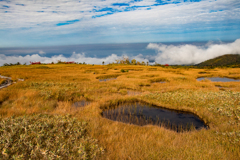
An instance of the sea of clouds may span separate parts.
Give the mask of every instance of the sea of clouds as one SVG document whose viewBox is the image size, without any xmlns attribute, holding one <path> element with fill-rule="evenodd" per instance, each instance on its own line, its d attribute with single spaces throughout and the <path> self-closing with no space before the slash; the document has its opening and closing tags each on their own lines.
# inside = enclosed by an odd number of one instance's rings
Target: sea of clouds
<svg viewBox="0 0 240 160">
<path fill-rule="evenodd" d="M 155 62 L 162 64 L 164 63 L 171 64 L 180 64 L 178 65 L 187 64 L 197 64 L 207 60 L 210 59 L 227 54 L 240 54 L 240 39 L 238 39 L 234 41 L 235 42 L 224 44 L 213 44 L 210 42 L 203 46 L 197 46 L 189 44 L 176 46 L 172 45 L 167 45 L 151 43 L 146 47 L 149 49 L 155 49 L 158 53 L 156 57 L 155 58 Z"/>
<path fill-rule="evenodd" d="M 37 54 L 22 56 L 7 56 L 3 54 L 0 54 L 0 63 L 1 67 L 4 63 L 10 63 L 14 64 L 18 62 L 22 64 L 26 63 L 29 64 L 31 60 L 31 62 L 39 61 L 42 63 L 49 63 L 54 62 L 55 64 L 58 60 L 65 61 L 74 61 L 80 63 L 84 62 L 88 64 L 102 64 L 103 60 L 107 64 L 114 62 L 116 62 L 116 60 L 123 59 L 123 57 L 128 57 L 131 61 L 131 59 L 135 59 L 140 62 L 144 61 L 145 63 L 153 60 L 157 63 L 162 64 L 176 64 L 180 65 L 197 64 L 209 59 L 211 59 L 222 55 L 229 54 L 240 54 L 240 38 L 231 43 L 226 43 L 214 44 L 210 42 L 202 46 L 198 46 L 190 44 L 180 45 L 169 45 L 153 43 L 148 43 L 147 49 L 152 49 L 157 51 L 157 55 L 153 56 L 153 55 L 144 56 L 140 54 L 136 56 L 130 56 L 126 55 L 118 56 L 116 54 L 112 54 L 108 56 L 103 58 L 91 57 L 86 56 L 85 53 L 75 53 L 74 51 L 70 57 L 66 57 L 62 55 L 55 55 L 50 57 L 44 56 L 45 52 L 41 51 Z M 152 64 L 154 63 L 149 63 Z"/>
</svg>

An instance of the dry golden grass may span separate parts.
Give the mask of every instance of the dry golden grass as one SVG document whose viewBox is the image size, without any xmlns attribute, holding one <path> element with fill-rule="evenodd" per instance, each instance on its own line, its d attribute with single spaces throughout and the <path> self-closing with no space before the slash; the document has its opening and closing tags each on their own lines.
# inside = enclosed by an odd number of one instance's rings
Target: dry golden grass
<svg viewBox="0 0 240 160">
<path fill-rule="evenodd" d="M 5 79 L 0 78 L 0 85 L 5 82 Z"/>
<path fill-rule="evenodd" d="M 213 82 L 206 80 L 200 82 L 195 79 L 199 77 L 219 77 L 240 78 L 240 70 L 237 68 L 217 69 L 185 69 L 179 68 L 175 69 L 149 66 L 117 65 L 109 65 L 105 66 L 95 65 L 55 64 L 57 65 L 42 65 L 22 66 L 0 67 L 0 74 L 4 76 L 9 76 L 16 81 L 20 78 L 26 80 L 12 85 L 7 88 L 0 90 L 0 114 L 2 118 L 17 115 L 17 116 L 36 113 L 59 115 L 69 114 L 78 119 L 83 120 L 88 122 L 87 131 L 90 136 L 99 140 L 99 145 L 105 148 L 105 154 L 97 159 L 240 159 L 240 153 L 240 82 Z M 109 120 L 101 117 L 102 108 L 114 106 L 120 103 L 138 100 L 169 108 L 190 111 L 196 114 L 204 120 L 211 128 L 207 130 L 204 129 L 192 132 L 178 133 L 161 127 L 149 125 L 142 127 Z M 93 102 L 85 107 L 76 108 L 72 107 L 73 103 L 87 98 Z M 106 78 L 117 78 L 104 82 L 98 80 Z M 127 72 L 121 72 L 121 69 L 130 71 Z M 156 83 L 163 81 L 167 83 Z"/>
</svg>

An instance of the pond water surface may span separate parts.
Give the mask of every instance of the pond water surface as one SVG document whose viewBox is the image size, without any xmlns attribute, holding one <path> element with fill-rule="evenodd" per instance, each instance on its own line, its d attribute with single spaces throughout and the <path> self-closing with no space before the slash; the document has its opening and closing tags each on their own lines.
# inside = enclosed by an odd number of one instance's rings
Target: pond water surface
<svg viewBox="0 0 240 160">
<path fill-rule="evenodd" d="M 158 82 L 152 82 L 155 83 L 162 83 L 162 84 L 167 82 L 163 81 L 160 81 Z"/>
<path fill-rule="evenodd" d="M 198 81 L 205 80 L 203 79 L 208 79 L 214 82 L 239 82 L 240 80 L 239 80 L 228 78 L 213 77 L 200 77 L 202 78 L 197 78 Z"/>
<path fill-rule="evenodd" d="M 138 125 L 142 126 L 150 124 L 155 125 L 162 126 L 166 128 L 171 129 L 178 132 L 194 130 L 195 129 L 208 128 L 201 119 L 197 116 L 191 113 L 173 110 L 160 108 L 155 106 L 151 106 L 148 104 L 138 103 L 134 103 L 136 104 L 129 104 L 121 105 L 114 109 L 111 109 L 103 111 L 102 115 L 106 118 L 116 121 Z"/>
<path fill-rule="evenodd" d="M 91 102 L 86 100 L 83 100 L 76 102 L 71 106 L 76 107 L 84 107 L 90 104 Z"/>
<path fill-rule="evenodd" d="M 100 82 L 109 81 L 110 80 L 114 80 L 118 78 L 109 78 L 107 79 L 99 79 Z"/>
</svg>

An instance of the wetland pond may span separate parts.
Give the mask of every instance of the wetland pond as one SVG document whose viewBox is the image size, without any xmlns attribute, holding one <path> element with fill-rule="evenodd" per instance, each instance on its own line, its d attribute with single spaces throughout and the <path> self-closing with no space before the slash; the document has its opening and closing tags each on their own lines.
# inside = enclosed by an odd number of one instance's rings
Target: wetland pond
<svg viewBox="0 0 240 160">
<path fill-rule="evenodd" d="M 239 82 L 240 80 L 228 78 L 214 77 L 200 77 L 202 78 L 197 78 L 198 81 L 205 80 L 203 79 L 208 79 L 214 82 Z"/>
<path fill-rule="evenodd" d="M 116 108 L 103 111 L 102 115 L 106 118 L 114 121 L 118 121 L 142 126 L 150 124 L 155 125 L 162 126 L 168 129 L 170 129 L 179 132 L 187 131 L 196 130 L 204 128 L 208 128 L 200 118 L 192 113 L 162 108 L 148 104 L 137 102 L 139 103 L 133 103 L 120 105 Z"/>
<path fill-rule="evenodd" d="M 155 83 L 159 83 L 163 84 L 167 82 L 163 81 L 160 81 L 158 82 L 152 82 Z"/>
<path fill-rule="evenodd" d="M 107 79 L 99 79 L 100 82 L 109 81 L 110 80 L 114 80 L 118 78 L 109 78 Z"/>
</svg>

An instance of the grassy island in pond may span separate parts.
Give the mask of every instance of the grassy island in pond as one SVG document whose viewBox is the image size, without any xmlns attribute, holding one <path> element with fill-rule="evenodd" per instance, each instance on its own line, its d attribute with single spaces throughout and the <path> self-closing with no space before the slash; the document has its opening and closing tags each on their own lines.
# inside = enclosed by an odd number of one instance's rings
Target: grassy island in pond
<svg viewBox="0 0 240 160">
<path fill-rule="evenodd" d="M 0 159 L 25 158 L 88 159 L 193 159 L 239 159 L 240 155 L 240 82 L 236 81 L 228 82 L 216 82 L 205 79 L 198 81 L 198 77 L 223 77 L 235 79 L 240 79 L 240 68 L 228 68 L 200 69 L 188 67 L 176 67 L 128 65 L 94 65 L 66 64 L 54 64 L 50 65 L 21 65 L 0 67 L 0 75 L 12 78 L 12 85 L 0 90 L 0 131 L 1 141 L 0 146 L 1 150 Z M 160 126 L 152 125 L 139 126 L 115 121 L 102 117 L 103 110 L 116 107 L 125 103 L 132 103 L 139 101 L 169 109 L 190 112 L 198 116 L 210 128 L 183 132 L 177 132 Z M 73 107 L 76 102 L 88 101 L 92 102 L 80 107 Z M 112 79 L 101 83 L 102 79 Z M 0 83 L 4 83 L 4 79 L 0 79 Z M 24 143 L 25 148 L 21 148 Z"/>
</svg>

